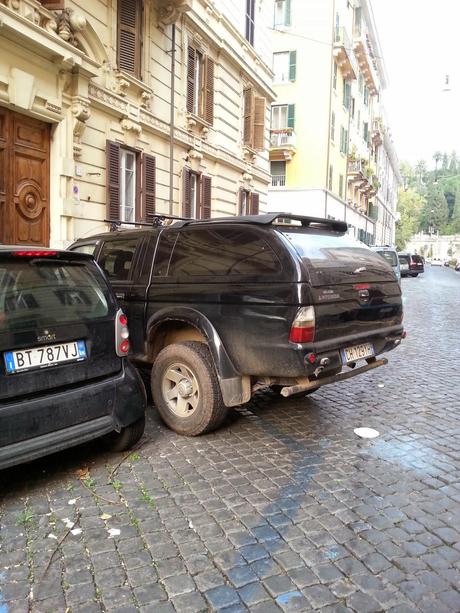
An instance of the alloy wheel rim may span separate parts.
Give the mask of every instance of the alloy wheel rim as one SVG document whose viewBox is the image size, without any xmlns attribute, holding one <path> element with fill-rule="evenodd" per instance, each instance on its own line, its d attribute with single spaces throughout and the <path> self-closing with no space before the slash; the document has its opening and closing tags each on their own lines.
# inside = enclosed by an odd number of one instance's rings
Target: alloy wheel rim
<svg viewBox="0 0 460 613">
<path fill-rule="evenodd" d="M 182 363 L 177 362 L 170 365 L 164 373 L 162 384 L 162 395 L 171 412 L 180 417 L 190 417 L 195 411 L 199 403 L 200 397 L 198 382 L 194 373 L 189 367 Z"/>
</svg>

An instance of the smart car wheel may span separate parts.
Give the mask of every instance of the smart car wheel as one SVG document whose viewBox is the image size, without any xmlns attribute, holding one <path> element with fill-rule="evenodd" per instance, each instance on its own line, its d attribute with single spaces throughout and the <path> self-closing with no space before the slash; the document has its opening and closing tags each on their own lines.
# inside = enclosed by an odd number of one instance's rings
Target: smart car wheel
<svg viewBox="0 0 460 613">
<path fill-rule="evenodd" d="M 137 443 L 144 433 L 145 425 L 145 416 L 128 426 L 122 428 L 120 432 L 112 432 L 103 437 L 102 441 L 104 445 L 108 450 L 118 452 L 127 450 Z"/>
<path fill-rule="evenodd" d="M 164 422 L 176 432 L 190 436 L 195 436 L 212 430 L 218 427 L 226 416 L 227 410 L 223 402 L 217 377 L 208 348 L 204 343 L 192 341 L 168 345 L 158 355 L 152 368 L 151 383 L 153 400 Z"/>
</svg>

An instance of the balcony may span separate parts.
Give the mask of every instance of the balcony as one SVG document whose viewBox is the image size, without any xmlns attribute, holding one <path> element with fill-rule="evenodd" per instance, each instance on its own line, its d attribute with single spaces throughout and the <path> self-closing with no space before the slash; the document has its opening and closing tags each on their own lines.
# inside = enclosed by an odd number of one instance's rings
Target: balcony
<svg viewBox="0 0 460 613">
<path fill-rule="evenodd" d="M 381 118 L 375 118 L 372 123 L 372 131 L 371 135 L 372 139 L 373 146 L 379 146 L 383 143 L 384 129 L 383 124 Z"/>
<path fill-rule="evenodd" d="M 346 80 L 353 80 L 357 79 L 358 71 L 358 64 L 353 53 L 352 44 L 345 28 L 341 27 L 336 29 L 335 34 L 333 53 L 338 66 Z"/>
<path fill-rule="evenodd" d="M 366 165 L 363 160 L 359 159 L 354 160 L 349 158 L 348 163 L 348 173 L 350 180 L 354 180 L 354 178 L 365 178 L 365 171 Z"/>
<path fill-rule="evenodd" d="M 296 136 L 293 128 L 282 128 L 280 129 L 274 129 L 270 131 L 270 144 L 269 157 L 270 161 L 290 161 L 296 152 Z"/>
<path fill-rule="evenodd" d="M 284 175 L 272 175 L 271 179 L 271 183 L 272 187 L 284 187 L 286 184 L 286 175 L 282 174 Z"/>
<path fill-rule="evenodd" d="M 375 60 L 373 58 L 374 54 L 367 36 L 365 38 L 361 35 L 353 40 L 353 50 L 364 78 L 366 84 L 369 90 L 371 95 L 377 95 L 378 91 L 378 83 L 375 71 L 374 64 Z"/>
</svg>

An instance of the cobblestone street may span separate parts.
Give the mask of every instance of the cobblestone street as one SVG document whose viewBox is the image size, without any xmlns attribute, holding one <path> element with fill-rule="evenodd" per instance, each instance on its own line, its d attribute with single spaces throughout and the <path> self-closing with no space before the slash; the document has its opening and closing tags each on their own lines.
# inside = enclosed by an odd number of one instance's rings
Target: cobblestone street
<svg viewBox="0 0 460 613">
<path fill-rule="evenodd" d="M 424 276 L 402 280 L 408 337 L 402 347 L 388 354 L 389 365 L 341 384 L 326 386 L 308 398 L 281 399 L 272 392 L 261 393 L 250 405 L 233 412 L 219 432 L 193 439 L 177 436 L 161 424 L 151 408 L 147 428 L 141 447 L 128 456 L 101 452 L 97 442 L 0 473 L 0 613 L 39 612 L 145 611 L 153 613 L 215 611 L 233 612 L 322 611 L 453 613 L 460 609 L 460 274 L 446 268 L 428 268 Z M 381 435 L 372 441 L 358 438 L 352 430 L 361 426 L 376 428 Z"/>
</svg>

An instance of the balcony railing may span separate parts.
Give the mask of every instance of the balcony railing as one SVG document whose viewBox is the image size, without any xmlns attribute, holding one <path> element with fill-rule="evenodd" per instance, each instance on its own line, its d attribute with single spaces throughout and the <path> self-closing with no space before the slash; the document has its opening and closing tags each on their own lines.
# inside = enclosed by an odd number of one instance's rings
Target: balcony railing
<svg viewBox="0 0 460 613">
<path fill-rule="evenodd" d="M 278 148 L 287 147 L 296 147 L 296 138 L 295 133 L 292 128 L 283 128 L 281 129 L 270 130 L 270 146 Z"/>
<path fill-rule="evenodd" d="M 353 46 L 346 29 L 343 27 L 339 27 L 335 29 L 334 44 L 334 54 L 338 64 L 346 79 L 356 79 L 358 75 L 359 71 L 358 63 L 353 52 Z"/>
<path fill-rule="evenodd" d="M 365 175 L 365 166 L 364 162 L 360 159 L 356 159 L 358 160 L 348 160 L 348 174 L 351 175 L 356 175 L 358 174 Z"/>
<path fill-rule="evenodd" d="M 274 187 L 281 187 L 285 186 L 286 182 L 286 175 L 272 175 L 271 180 L 271 185 Z"/>
</svg>

